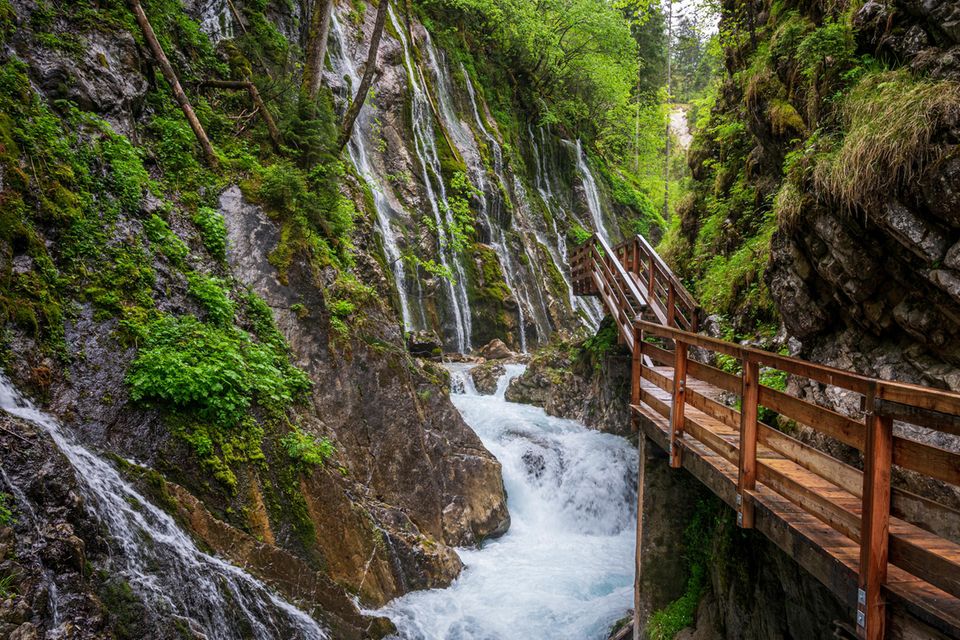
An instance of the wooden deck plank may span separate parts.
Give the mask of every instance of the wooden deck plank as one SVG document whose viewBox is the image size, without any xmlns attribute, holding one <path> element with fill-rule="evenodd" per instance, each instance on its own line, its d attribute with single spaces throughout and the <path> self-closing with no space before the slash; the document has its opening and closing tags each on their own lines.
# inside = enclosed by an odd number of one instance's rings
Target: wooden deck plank
<svg viewBox="0 0 960 640">
<path fill-rule="evenodd" d="M 667 452 L 674 441 L 673 465 L 682 466 L 734 509 L 740 502 L 756 512 L 756 528 L 814 575 L 854 611 L 858 584 L 867 588 L 867 637 L 884 637 L 884 623 L 901 630 L 905 612 L 929 627 L 931 637 L 960 637 L 960 511 L 889 485 L 890 463 L 960 486 L 960 454 L 937 447 L 888 434 L 877 456 L 877 425 L 894 418 L 960 434 L 960 394 L 876 379 L 696 334 L 698 310 L 694 301 L 648 243 L 637 237 L 613 249 L 597 235 L 574 254 L 572 271 L 577 291 L 600 297 L 614 318 L 627 346 L 635 352 L 631 404 L 635 428 Z M 759 367 L 768 367 L 863 395 L 867 402 L 867 421 L 861 421 L 757 383 Z M 755 419 L 758 406 L 769 408 L 828 437 L 867 453 L 867 483 L 863 471 Z M 738 376 L 685 357 L 688 346 L 736 358 L 747 373 Z M 897 604 L 889 621 L 882 611 L 885 601 Z M 730 405 L 730 397 L 740 397 L 745 411 Z M 660 322 L 633 321 L 640 314 Z"/>
</svg>

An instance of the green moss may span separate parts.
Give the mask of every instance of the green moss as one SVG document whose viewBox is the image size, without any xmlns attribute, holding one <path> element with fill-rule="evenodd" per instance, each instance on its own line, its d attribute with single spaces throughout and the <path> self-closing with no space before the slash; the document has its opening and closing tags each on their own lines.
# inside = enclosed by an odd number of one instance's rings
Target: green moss
<svg viewBox="0 0 960 640">
<path fill-rule="evenodd" d="M 707 573 L 711 567 L 723 566 L 728 561 L 726 557 L 731 543 L 729 522 L 730 517 L 725 505 L 716 499 L 699 501 L 693 515 L 684 532 L 684 556 L 688 566 L 688 577 L 685 591 L 680 597 L 663 608 L 652 613 L 647 623 L 646 632 L 650 640 L 671 640 L 683 629 L 693 625 L 698 604 L 708 584 Z"/>
<path fill-rule="evenodd" d="M 4 492 L 0 492 L 0 527 L 9 526 L 15 522 L 13 510 L 13 503 L 12 496 Z M 0 558 L 1 561 L 4 558 Z"/>
<path fill-rule="evenodd" d="M 107 581 L 100 585 L 98 594 L 108 615 L 114 633 L 118 640 L 133 640 L 143 637 L 146 611 L 143 603 L 133 590 L 127 581 L 118 578 Z"/>
<path fill-rule="evenodd" d="M 599 371 L 605 359 L 619 347 L 619 333 L 616 325 L 610 318 L 606 316 L 595 334 L 584 341 L 580 350 L 579 358 L 591 362 L 595 370 Z"/>
<path fill-rule="evenodd" d="M 170 228 L 167 222 L 155 213 L 144 221 L 144 230 L 148 238 L 168 260 L 179 267 L 183 267 L 190 252 L 187 246 Z"/>
</svg>

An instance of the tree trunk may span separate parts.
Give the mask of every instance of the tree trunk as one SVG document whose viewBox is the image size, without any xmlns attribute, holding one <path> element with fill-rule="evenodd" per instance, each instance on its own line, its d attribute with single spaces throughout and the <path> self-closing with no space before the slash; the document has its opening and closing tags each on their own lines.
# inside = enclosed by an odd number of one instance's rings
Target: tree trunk
<svg viewBox="0 0 960 640">
<path fill-rule="evenodd" d="M 312 17 L 302 84 L 311 101 L 315 101 L 320 89 L 325 61 L 326 51 L 334 0 L 316 0 Z"/>
<path fill-rule="evenodd" d="M 338 149 L 342 151 L 349 139 L 356 119 L 364 103 L 375 73 L 379 46 L 389 6 L 389 0 L 380 0 L 375 23 L 363 76 L 356 95 L 345 114 L 338 142 Z"/>
<path fill-rule="evenodd" d="M 673 0 L 667 0 L 667 74 L 666 78 L 667 86 L 667 101 L 668 107 L 672 107 L 673 103 L 672 90 L 672 39 L 673 35 L 672 14 L 672 6 Z M 663 215 L 664 220 L 670 220 L 669 203 L 670 173 L 670 112 L 668 109 L 668 118 L 665 130 L 665 143 L 664 176 L 665 183 L 664 192 Z"/>
<path fill-rule="evenodd" d="M 174 70 L 164 52 L 141 5 L 139 0 L 129 0 L 130 7 L 157 62 L 165 78 L 171 87 L 174 97 L 180 106 L 198 141 L 208 164 L 213 168 L 218 167 L 218 160 L 213 148 L 202 127 L 178 79 Z"/>
<path fill-rule="evenodd" d="M 206 80 L 201 85 L 218 88 L 241 90 L 246 90 L 255 106 L 261 115 L 268 130 L 272 145 L 275 151 L 280 151 L 282 140 L 282 136 L 273 119 L 255 84 L 251 81 L 247 80 L 240 81 L 222 80 Z"/>
</svg>

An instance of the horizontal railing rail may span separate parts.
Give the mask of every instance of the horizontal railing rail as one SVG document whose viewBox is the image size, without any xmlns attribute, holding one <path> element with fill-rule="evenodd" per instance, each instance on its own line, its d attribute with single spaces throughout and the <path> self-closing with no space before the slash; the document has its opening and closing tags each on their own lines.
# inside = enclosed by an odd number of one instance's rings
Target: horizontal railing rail
<svg viewBox="0 0 960 640">
<path fill-rule="evenodd" d="M 960 393 L 874 378 L 645 321 L 635 322 L 635 354 L 673 369 L 672 379 L 640 366 L 639 375 L 672 395 L 669 411 L 671 463 L 678 467 L 686 441 L 695 440 L 737 467 L 737 522 L 746 529 L 753 526 L 760 485 L 774 492 L 860 545 L 858 613 L 858 628 L 864 637 L 883 638 L 883 595 L 890 564 L 960 599 L 960 510 L 892 486 L 891 478 L 896 467 L 932 481 L 960 487 L 960 453 L 893 432 L 893 420 L 952 435 L 960 421 Z M 861 396 L 861 417 L 846 416 L 763 383 L 762 373 L 781 372 L 819 384 L 823 390 L 832 388 Z M 758 419 L 763 407 L 794 423 L 859 451 L 862 455 L 862 469 L 812 446 Z M 693 406 L 732 429 L 739 436 L 736 447 L 684 417 L 684 407 Z M 738 362 L 739 375 L 688 358 L 691 346 Z M 688 388 L 691 379 L 703 381 L 739 398 L 739 410 Z M 826 482 L 815 487 L 804 486 L 783 467 L 785 460 Z M 672 342 L 673 351 L 649 343 L 650 337 Z"/>
<path fill-rule="evenodd" d="M 960 598 L 960 509 L 892 484 L 893 474 L 914 473 L 921 486 L 960 487 L 960 453 L 943 444 L 944 436 L 960 436 L 960 393 L 880 379 L 695 333 L 701 312 L 693 297 L 642 235 L 612 247 L 596 234 L 575 252 L 571 261 L 575 293 L 600 296 L 633 354 L 632 405 L 646 404 L 666 421 L 671 466 L 680 467 L 683 454 L 695 442 L 736 468 L 737 523 L 746 528 L 754 526 L 756 506 L 774 493 L 859 546 L 857 628 L 860 636 L 877 640 L 885 634 L 885 593 L 904 583 L 903 574 L 925 582 L 934 589 L 932 598 Z M 788 393 L 768 380 L 786 380 L 785 374 L 825 392 L 839 391 L 860 399 L 859 410 L 847 415 Z M 736 372 L 706 363 L 712 358 L 690 358 L 691 347 L 735 363 Z M 816 448 L 794 430 L 804 430 L 848 448 Z M 770 413 L 794 428 L 782 430 L 762 418 Z M 895 586 L 887 581 L 892 566 L 899 571 Z M 921 439 L 908 435 L 925 432 L 935 436 Z M 910 427 L 894 431 L 894 421 Z"/>
</svg>

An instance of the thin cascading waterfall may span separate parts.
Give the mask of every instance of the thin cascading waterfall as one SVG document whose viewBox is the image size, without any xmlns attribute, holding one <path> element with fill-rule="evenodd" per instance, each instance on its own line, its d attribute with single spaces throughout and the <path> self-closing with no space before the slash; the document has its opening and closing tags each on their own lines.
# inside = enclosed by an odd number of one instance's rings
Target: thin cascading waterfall
<svg viewBox="0 0 960 640">
<path fill-rule="evenodd" d="M 548 275 L 540 265 L 540 260 L 535 258 L 530 249 L 530 235 L 537 239 L 537 234 L 529 228 L 518 229 L 522 233 L 520 244 L 524 252 L 527 267 L 531 274 L 533 282 L 547 283 L 550 279 Z M 534 291 L 536 298 L 537 304 L 534 308 L 534 320 L 538 335 L 548 335 L 551 330 L 549 316 L 549 307 L 541 286 L 534 286 Z M 520 179 L 515 174 L 513 184 L 520 215 L 517 217 L 527 223 L 532 219 L 532 212 L 527 192 Z"/>
<path fill-rule="evenodd" d="M 552 165 L 545 154 L 547 146 L 546 135 L 543 128 L 539 129 L 541 144 L 537 143 L 536 137 L 528 123 L 528 133 L 535 161 L 535 183 L 545 206 L 551 214 L 552 229 L 555 241 L 551 242 L 542 233 L 538 235 L 538 240 L 547 247 L 556 267 L 563 277 L 568 292 L 571 308 L 579 310 L 582 321 L 592 330 L 596 329 L 603 317 L 603 312 L 598 299 L 574 296 L 566 238 L 557 225 L 558 218 L 568 219 L 567 213 L 562 207 L 558 206 L 552 185 L 557 180 L 550 169 Z M 572 212 L 569 216 L 576 220 Z"/>
<path fill-rule="evenodd" d="M 358 116 L 348 143 L 348 153 L 353 165 L 372 193 L 377 220 L 377 228 L 380 233 L 386 259 L 392 272 L 399 300 L 404 330 L 415 330 L 427 326 L 421 298 L 417 297 L 418 324 L 414 320 L 406 284 L 406 273 L 396 233 L 393 226 L 396 215 L 389 199 L 385 181 L 378 177 L 374 167 L 372 154 L 373 142 L 368 137 L 373 129 L 371 121 L 371 107 L 365 103 Z M 348 104 L 352 98 L 352 93 L 359 84 L 361 77 L 353 57 L 346 53 L 347 39 L 335 10 L 331 17 L 331 33 L 333 46 L 330 50 L 330 58 L 333 69 L 337 76 L 348 80 L 346 100 Z"/>
<path fill-rule="evenodd" d="M 468 352 L 471 348 L 472 321 L 465 272 L 461 260 L 450 236 L 455 223 L 447 198 L 439 156 L 436 146 L 432 111 L 424 80 L 413 58 L 404 28 L 397 19 L 392 7 L 389 7 L 389 17 L 403 48 L 405 66 L 411 91 L 411 119 L 413 126 L 415 149 L 422 171 L 422 177 L 436 228 L 438 239 L 438 256 L 443 267 L 454 276 L 446 280 L 453 320 L 456 345 L 458 352 Z M 436 189 L 433 180 L 432 175 L 436 180 Z"/>
<path fill-rule="evenodd" d="M 493 169 L 499 183 L 499 187 L 487 184 L 486 169 L 480 159 L 480 153 L 472 137 L 468 140 L 473 149 L 465 149 L 471 157 L 476 157 L 476 162 L 467 167 L 471 170 L 471 175 L 483 195 L 480 206 L 480 216 L 484 225 L 490 234 L 490 243 L 503 270 L 503 278 L 508 288 L 517 302 L 517 319 L 519 326 L 520 350 L 527 354 L 527 314 L 533 315 L 537 341 L 542 343 L 550 333 L 549 325 L 544 326 L 537 317 L 526 282 L 517 273 L 518 269 L 513 256 L 507 245 L 506 237 L 498 215 L 492 216 L 491 211 L 497 212 L 504 206 L 503 195 L 509 193 L 503 171 L 503 151 L 500 144 L 487 128 L 480 115 L 473 83 L 465 67 L 461 63 L 460 68 L 466 84 L 474 119 L 480 132 L 484 137 L 493 157 Z M 439 84 L 449 93 L 449 78 Z M 437 64 L 437 75 L 445 75 L 444 70 Z M 436 55 L 431 53 L 432 58 L 436 63 Z"/>
<path fill-rule="evenodd" d="M 579 139 L 577 139 L 575 146 L 578 170 L 584 189 L 589 212 L 594 224 L 594 229 L 607 243 L 611 243 L 611 238 L 605 223 L 600 197 L 596 182 Z"/>
<path fill-rule="evenodd" d="M 469 425 L 501 463 L 512 527 L 501 539 L 489 540 L 480 549 L 458 549 L 466 569 L 450 588 L 410 593 L 395 600 L 379 611 L 394 620 L 401 640 L 555 638 L 583 640 L 604 640 L 612 624 L 632 607 L 635 551 L 637 452 L 625 439 L 588 429 L 581 424 L 547 415 L 542 409 L 504 401 L 504 393 L 511 378 L 522 373 L 524 366 L 508 364 L 494 395 L 481 396 L 465 382 L 470 379 L 469 365 L 450 363 L 451 381 L 461 381 L 451 399 Z"/>
<path fill-rule="evenodd" d="M 143 600 L 159 625 L 168 623 L 173 618 L 183 621 L 196 633 L 202 633 L 206 638 L 271 640 L 282 637 L 325 639 L 330 636 L 315 620 L 275 594 L 261 582 L 243 570 L 201 550 L 167 513 L 152 504 L 120 476 L 114 467 L 67 435 L 55 419 L 35 407 L 18 392 L 6 378 L 0 375 L 0 409 L 38 427 L 49 436 L 57 448 L 73 467 L 79 488 L 88 507 L 101 522 L 111 541 L 111 573 L 123 578 Z"/>
</svg>

